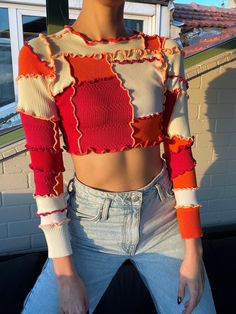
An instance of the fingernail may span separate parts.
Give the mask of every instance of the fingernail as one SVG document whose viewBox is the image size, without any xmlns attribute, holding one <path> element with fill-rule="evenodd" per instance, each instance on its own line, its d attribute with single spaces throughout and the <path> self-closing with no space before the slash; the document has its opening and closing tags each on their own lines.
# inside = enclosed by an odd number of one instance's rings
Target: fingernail
<svg viewBox="0 0 236 314">
<path fill-rule="evenodd" d="M 177 298 L 177 303 L 180 304 L 182 300 L 182 299 L 179 295 Z"/>
</svg>

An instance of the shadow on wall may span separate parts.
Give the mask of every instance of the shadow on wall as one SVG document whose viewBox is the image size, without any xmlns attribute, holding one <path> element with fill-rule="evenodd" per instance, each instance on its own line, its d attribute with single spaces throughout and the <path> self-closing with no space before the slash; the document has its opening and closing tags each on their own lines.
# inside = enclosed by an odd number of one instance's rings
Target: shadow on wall
<svg viewBox="0 0 236 314">
<path fill-rule="evenodd" d="M 200 139 L 199 141 L 200 149 L 207 150 L 212 150 L 212 160 L 209 160 L 209 166 L 205 172 L 200 184 L 201 188 L 198 192 L 199 194 L 199 199 L 203 206 L 201 214 L 206 217 L 206 223 L 209 218 L 210 224 L 217 225 L 227 224 L 236 222 L 236 91 L 235 86 L 236 68 L 224 67 L 222 72 L 219 76 L 208 83 L 208 87 L 205 96 L 205 103 L 201 107 L 204 113 L 201 115 L 201 119 L 207 119 L 209 125 L 209 140 L 207 139 L 208 134 L 202 134 L 202 140 L 206 143 L 201 146 Z M 208 73 L 205 73 L 206 81 Z"/>
</svg>

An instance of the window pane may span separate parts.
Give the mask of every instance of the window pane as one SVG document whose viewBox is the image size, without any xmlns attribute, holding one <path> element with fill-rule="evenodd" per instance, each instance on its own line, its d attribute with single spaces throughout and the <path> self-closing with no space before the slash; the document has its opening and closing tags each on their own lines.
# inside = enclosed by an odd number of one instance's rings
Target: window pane
<svg viewBox="0 0 236 314">
<path fill-rule="evenodd" d="M 46 34 L 47 32 L 46 19 L 45 17 L 33 16 L 24 15 L 22 16 L 23 28 L 23 35 L 24 41 L 27 41 L 38 36 L 40 32 L 41 33 Z"/>
<path fill-rule="evenodd" d="M 6 132 L 7 129 L 10 130 L 14 129 L 17 124 L 19 124 L 18 120 L 16 117 L 18 114 L 14 112 L 15 100 L 13 74 L 11 53 L 10 36 L 9 29 L 8 8 L 0 8 L 0 135 Z"/>
</svg>

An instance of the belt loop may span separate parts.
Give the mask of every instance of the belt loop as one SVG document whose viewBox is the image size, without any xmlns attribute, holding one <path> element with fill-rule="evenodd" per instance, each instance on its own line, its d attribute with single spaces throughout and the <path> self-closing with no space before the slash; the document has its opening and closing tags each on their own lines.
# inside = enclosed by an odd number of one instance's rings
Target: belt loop
<svg viewBox="0 0 236 314">
<path fill-rule="evenodd" d="M 156 187 L 161 201 L 164 201 L 166 197 L 166 195 L 162 185 L 160 183 L 156 183 L 158 184 L 155 184 L 155 188 Z"/>
<path fill-rule="evenodd" d="M 101 220 L 107 220 L 108 216 L 108 214 L 110 206 L 112 200 L 108 198 L 106 198 L 103 204 L 102 209 L 102 213 Z"/>
<path fill-rule="evenodd" d="M 67 186 L 67 190 L 68 194 L 70 194 L 74 192 L 74 177 L 70 179 Z M 70 186 L 72 183 L 72 188 L 70 191 Z"/>
</svg>

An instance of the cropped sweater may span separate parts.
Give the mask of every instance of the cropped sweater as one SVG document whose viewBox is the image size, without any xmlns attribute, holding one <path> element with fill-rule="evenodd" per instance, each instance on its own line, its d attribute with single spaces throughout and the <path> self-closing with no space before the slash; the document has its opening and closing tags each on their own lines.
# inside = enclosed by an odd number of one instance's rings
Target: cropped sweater
<svg viewBox="0 0 236 314">
<path fill-rule="evenodd" d="M 155 34 L 151 35 L 130 28 L 127 36 L 88 41 L 83 34 L 75 30 L 69 25 L 65 25 L 61 30 L 53 34 L 45 35 L 41 33 L 35 38 L 25 42 L 18 56 L 18 75 L 16 79 L 18 87 L 18 100 L 16 110 L 20 115 L 26 140 L 25 147 L 29 150 L 31 161 L 29 167 L 33 170 L 35 187 L 33 195 L 37 205 L 36 215 L 40 217 L 39 227 L 44 233 L 48 248 L 48 258 L 60 257 L 72 254 L 68 224 L 66 194 L 64 190 L 63 172 L 65 171 L 62 154 L 63 150 L 78 155 L 84 155 L 93 152 L 99 154 L 110 152 L 118 152 L 137 147 L 143 148 L 163 144 L 164 152 L 162 156 L 166 161 L 170 180 L 176 201 L 175 206 L 179 229 L 183 239 L 203 236 L 200 218 L 200 207 L 196 195 L 197 186 L 195 169 L 196 161 L 193 157 L 191 149 L 195 139 L 190 132 L 188 117 L 188 85 L 184 71 L 184 53 L 175 40 Z M 61 131 L 65 146 L 60 144 L 59 131 Z"/>
</svg>

